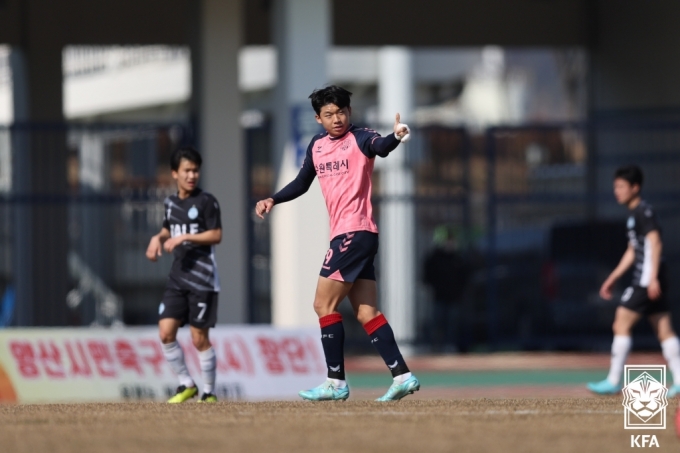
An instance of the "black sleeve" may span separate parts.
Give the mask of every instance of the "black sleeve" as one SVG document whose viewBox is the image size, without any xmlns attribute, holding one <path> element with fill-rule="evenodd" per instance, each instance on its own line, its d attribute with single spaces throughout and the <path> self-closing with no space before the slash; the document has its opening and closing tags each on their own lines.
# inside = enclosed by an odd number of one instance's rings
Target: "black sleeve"
<svg viewBox="0 0 680 453">
<path fill-rule="evenodd" d="M 211 195 L 207 197 L 207 199 L 204 208 L 204 215 L 206 230 L 221 229 L 222 227 L 221 222 L 221 218 L 219 205 L 215 197 Z"/>
<path fill-rule="evenodd" d="M 381 137 L 376 131 L 369 129 L 356 129 L 354 133 L 357 143 L 363 154 L 369 158 L 373 158 L 377 156 L 385 157 L 398 146 L 400 142 L 393 133 L 385 137 Z"/>
<path fill-rule="evenodd" d="M 653 231 L 661 231 L 661 229 L 657 217 L 655 213 L 651 207 L 647 207 L 640 213 L 638 221 L 640 225 L 641 233 L 646 236 L 649 233 Z"/>
<path fill-rule="evenodd" d="M 166 198 L 164 202 L 164 213 L 163 217 L 162 228 L 167 229 L 169 232 L 170 228 L 170 225 L 168 215 L 169 204 L 169 200 Z"/>
<path fill-rule="evenodd" d="M 297 198 L 307 192 L 313 181 L 316 175 L 316 171 L 313 162 L 312 151 L 312 147 L 317 138 L 315 138 L 310 143 L 302 166 L 296 178 L 282 189 L 272 196 L 275 204 L 280 204 Z"/>
<path fill-rule="evenodd" d="M 371 145 L 371 149 L 374 154 L 381 157 L 385 157 L 399 145 L 400 142 L 393 133 L 385 137 L 379 137 L 374 140 Z"/>
</svg>

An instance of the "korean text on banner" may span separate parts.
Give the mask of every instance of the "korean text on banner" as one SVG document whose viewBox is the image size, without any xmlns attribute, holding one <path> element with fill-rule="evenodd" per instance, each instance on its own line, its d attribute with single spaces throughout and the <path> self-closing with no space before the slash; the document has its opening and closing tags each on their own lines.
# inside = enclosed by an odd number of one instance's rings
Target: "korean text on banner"
<svg viewBox="0 0 680 453">
<path fill-rule="evenodd" d="M 164 359 L 156 328 L 97 329 L 83 328 L 79 329 L 9 329 L 0 331 L 0 402 L 112 401 L 135 399 L 150 399 L 163 400 L 173 393 L 179 383 Z M 210 337 L 217 356 L 217 376 L 215 392 L 221 399 L 257 400 L 294 398 L 299 390 L 315 386 L 325 379 L 326 371 L 317 329 L 276 329 L 264 326 L 219 327 L 211 331 Z M 183 328 L 178 336 L 190 373 L 200 387 L 201 378 L 198 354 L 191 342 L 188 330 Z"/>
</svg>

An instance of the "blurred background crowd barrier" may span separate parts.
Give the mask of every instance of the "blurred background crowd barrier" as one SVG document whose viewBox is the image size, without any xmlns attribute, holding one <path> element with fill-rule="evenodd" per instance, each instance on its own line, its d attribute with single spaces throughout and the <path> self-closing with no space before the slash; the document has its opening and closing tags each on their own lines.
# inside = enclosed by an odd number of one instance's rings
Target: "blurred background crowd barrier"
<svg viewBox="0 0 680 453">
<path fill-rule="evenodd" d="M 598 288 L 625 248 L 625 209 L 614 202 L 611 177 L 617 165 L 636 163 L 646 172 L 645 198 L 655 206 L 664 228 L 664 251 L 673 282 L 678 280 L 677 197 L 680 168 L 680 123 L 670 69 L 640 58 L 674 51 L 666 35 L 675 29 L 672 24 L 645 23 L 637 38 L 663 25 L 643 46 L 626 46 L 630 28 L 624 18 L 638 18 L 642 11 L 628 6 L 617 27 L 603 20 L 604 48 L 576 37 L 556 41 L 523 24 L 545 23 L 546 14 L 529 15 L 515 3 L 497 3 L 513 14 L 506 40 L 484 34 L 471 41 L 455 37 L 443 43 L 433 39 L 396 45 L 379 30 L 370 32 L 386 41 L 331 36 L 326 20 L 351 21 L 325 0 L 278 0 L 274 2 L 201 1 L 180 3 L 202 18 L 180 34 L 167 17 L 154 28 L 136 26 L 129 18 L 153 17 L 128 13 L 113 2 L 96 3 L 112 23 L 105 37 L 92 35 L 56 6 L 65 30 L 86 35 L 61 34 L 41 25 L 47 13 L 14 16 L 16 0 L 0 6 L 0 19 L 30 23 L 39 44 L 27 46 L 10 35 L 0 49 L 0 125 L 0 172 L 0 327 L 153 325 L 172 257 L 151 264 L 143 257 L 149 238 L 159 230 L 163 216 L 162 200 L 175 190 L 167 162 L 172 151 L 182 144 L 195 144 L 204 155 L 203 186 L 220 199 L 225 234 L 217 254 L 223 289 L 218 322 L 317 328 L 311 304 L 317 272 L 327 245 L 325 209 L 316 183 L 303 199 L 278 208 L 265 222 L 253 216 L 253 205 L 296 176 L 310 136 L 319 130 L 307 98 L 310 89 L 334 82 L 352 90 L 352 121 L 388 133 L 397 110 L 414 131 L 413 140 L 386 159 L 376 160 L 372 203 L 382 234 L 377 266 L 381 305 L 402 344 L 427 352 L 557 349 L 608 350 L 615 302 L 599 299 Z M 346 311 L 348 344 L 353 351 L 371 350 L 363 330 Z M 635 347 L 658 347 L 647 325 L 641 324 Z M 577 7 L 571 22 L 556 12 L 560 24 L 576 24 L 597 11 Z M 645 10 L 646 18 L 672 17 L 670 1 L 660 10 Z M 246 30 L 271 30 L 258 38 L 240 36 L 240 21 Z M 457 6 L 443 2 L 427 21 L 447 17 L 440 12 Z M 526 42 L 508 39 L 516 30 L 532 30 Z M 183 24 L 187 16 L 169 7 L 166 12 Z M 602 5 L 602 14 L 617 14 L 622 6 Z M 678 291 L 672 284 L 668 295 L 675 310 Z M 491 25 L 467 29 L 466 33 L 499 29 Z M 294 23 L 277 23 L 281 17 L 294 18 Z"/>
<path fill-rule="evenodd" d="M 434 126 L 417 129 L 413 142 L 403 149 L 413 180 L 412 194 L 394 196 L 381 194 L 380 165 L 375 175 L 374 206 L 382 229 L 381 209 L 388 201 L 410 207 L 414 212 L 416 263 L 415 291 L 416 345 L 432 351 L 468 351 L 494 349 L 606 349 L 610 341 L 610 327 L 617 302 L 600 299 L 598 289 L 626 248 L 625 209 L 615 204 L 611 190 L 611 176 L 618 165 L 635 162 L 645 170 L 644 197 L 654 205 L 664 228 L 664 253 L 672 281 L 679 281 L 680 243 L 674 233 L 680 226 L 678 203 L 680 167 L 680 123 L 609 120 L 595 123 L 491 128 L 479 131 L 462 128 Z M 152 325 L 171 259 L 166 255 L 155 265 L 143 257 L 149 238 L 161 228 L 164 198 L 175 190 L 167 162 L 172 149 L 193 139 L 191 125 L 133 125 L 19 125 L 0 129 L 0 169 L 12 168 L 15 185 L 7 171 L 0 175 L 0 323 L 4 326 L 41 325 L 46 318 L 64 319 L 66 325 Z M 271 323 L 270 223 L 246 213 L 235 213 L 225 205 L 223 215 L 247 215 L 250 220 L 249 313 L 251 323 Z M 273 171 L 269 152 L 270 128 L 264 123 L 245 131 L 251 192 L 248 207 L 273 192 Z M 25 156 L 40 147 L 44 156 L 67 155 L 62 181 L 23 181 L 20 177 Z M 360 350 L 368 345 L 359 325 L 348 325 L 350 347 Z M 650 329 L 641 324 L 639 346 L 654 345 Z M 33 282 L 32 274 L 49 275 L 46 281 Z M 671 286 L 668 298 L 678 300 L 678 288 Z M 27 294 L 33 296 L 34 304 L 19 303 Z M 618 287 L 617 296 L 625 289 L 625 277 Z M 28 235 L 40 236 L 29 247 Z M 40 166 L 56 165 L 47 158 Z M 380 282 L 381 261 L 376 262 Z M 587 151 L 596 148 L 596 157 Z"/>
<path fill-rule="evenodd" d="M 490 128 L 485 130 L 436 126 L 420 128 L 407 148 L 407 164 L 413 175 L 413 194 L 396 196 L 380 194 L 380 166 L 374 180 L 374 205 L 381 230 L 387 226 L 380 219 L 381 206 L 389 202 L 411 207 L 414 211 L 416 262 L 415 292 L 416 344 L 438 352 L 509 349 L 575 349 L 588 350 L 609 348 L 616 300 L 604 301 L 598 295 L 600 285 L 617 264 L 626 247 L 625 208 L 617 205 L 612 195 L 612 176 L 617 166 L 637 162 L 647 174 L 643 196 L 655 206 L 664 228 L 664 254 L 671 273 L 671 281 L 678 281 L 680 244 L 673 233 L 680 225 L 677 178 L 680 174 L 680 121 L 644 121 L 616 118 L 589 123 Z M 250 302 L 252 322 L 269 322 L 271 318 L 269 224 L 253 217 L 251 232 Z M 267 160 L 267 125 L 246 132 L 250 160 L 252 197 L 250 205 L 272 192 L 272 172 Z M 359 325 L 349 324 L 348 342 L 357 349 L 369 348 Z M 637 347 L 654 347 L 656 341 L 646 325 L 641 325 Z M 670 287 L 669 300 L 677 300 L 679 288 Z M 616 299 L 625 288 L 626 276 L 617 287 Z M 377 261 L 378 282 L 380 282 L 381 260 Z M 346 304 L 346 317 L 353 316 Z"/>
<path fill-rule="evenodd" d="M 0 168 L 6 171 L 0 177 L 0 285 L 3 293 L 0 311 L 0 326 L 65 325 L 84 325 L 149 324 L 155 322 L 156 305 L 162 293 L 171 258 L 163 255 L 158 265 L 150 265 L 144 255 L 149 238 L 160 230 L 164 213 L 163 199 L 174 191 L 169 169 L 169 156 L 174 149 L 192 139 L 192 129 L 184 125 L 161 125 L 141 124 L 127 125 L 20 124 L 0 129 Z M 51 179 L 27 181 L 23 178 L 28 155 L 50 156 L 41 166 L 64 165 L 63 181 Z M 19 302 L 33 299 L 33 304 Z"/>
<path fill-rule="evenodd" d="M 414 141 L 402 150 L 413 177 L 413 193 L 398 196 L 381 194 L 379 165 L 375 175 L 374 204 L 379 225 L 384 203 L 397 203 L 413 209 L 415 230 L 415 346 L 439 352 L 511 349 L 607 349 L 616 301 L 603 301 L 598 295 L 599 287 L 626 248 L 625 208 L 616 205 L 611 192 L 611 176 L 618 165 L 635 162 L 647 173 L 643 196 L 655 206 L 664 228 L 664 252 L 673 281 L 679 281 L 680 242 L 674 233 L 680 225 L 679 191 L 680 161 L 680 122 L 608 119 L 590 123 L 491 128 L 484 130 L 456 127 L 429 126 L 414 131 Z M 22 124 L 0 129 L 0 168 L 14 170 L 0 175 L 0 326 L 44 325 L 46 319 L 61 319 L 63 325 L 153 325 L 171 259 L 167 255 L 154 265 L 143 256 L 150 237 L 161 228 L 164 198 L 175 190 L 168 166 L 169 153 L 181 144 L 194 142 L 193 128 L 186 124 L 52 125 Z M 271 323 L 270 222 L 256 219 L 250 211 L 256 201 L 273 193 L 274 173 L 269 153 L 271 132 L 266 121 L 245 130 L 250 186 L 249 219 L 249 314 L 251 323 Z M 23 157 L 39 147 L 55 160 L 43 162 L 44 166 L 65 164 L 64 181 L 21 181 Z M 348 345 L 358 351 L 369 346 L 359 324 L 348 323 Z M 648 327 L 640 325 L 639 347 L 653 347 L 655 341 Z M 679 288 L 671 286 L 669 296 L 675 311 Z M 22 295 L 32 294 L 34 304 L 21 304 Z M 226 206 L 222 215 L 238 215 Z M 377 261 L 378 281 L 383 266 Z M 625 278 L 615 297 L 624 290 Z M 67 192 L 52 189 L 67 186 Z"/>
</svg>

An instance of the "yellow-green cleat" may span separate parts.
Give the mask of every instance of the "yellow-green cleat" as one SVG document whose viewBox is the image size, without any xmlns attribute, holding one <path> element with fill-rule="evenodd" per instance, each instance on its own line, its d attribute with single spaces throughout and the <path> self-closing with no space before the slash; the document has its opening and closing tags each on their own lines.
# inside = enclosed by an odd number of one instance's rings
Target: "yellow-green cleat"
<svg viewBox="0 0 680 453">
<path fill-rule="evenodd" d="M 197 403 L 215 403 L 218 401 L 217 397 L 213 394 L 209 393 L 204 393 Z"/>
<path fill-rule="evenodd" d="M 182 403 L 192 398 L 197 395 L 198 391 L 196 386 L 191 387 L 187 387 L 183 385 L 178 387 L 175 395 L 167 401 L 167 403 L 174 404 Z"/>
</svg>

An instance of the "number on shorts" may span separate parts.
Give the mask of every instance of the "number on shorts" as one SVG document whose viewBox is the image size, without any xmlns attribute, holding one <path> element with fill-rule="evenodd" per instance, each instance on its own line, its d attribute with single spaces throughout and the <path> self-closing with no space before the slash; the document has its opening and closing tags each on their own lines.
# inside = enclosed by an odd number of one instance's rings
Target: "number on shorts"
<svg viewBox="0 0 680 453">
<path fill-rule="evenodd" d="M 328 265 L 333 255 L 333 250 L 331 249 L 330 248 L 327 252 L 325 262 L 325 263 L 323 264 Z"/>
<path fill-rule="evenodd" d="M 197 320 L 202 320 L 204 315 L 207 308 L 207 303 L 203 302 L 201 302 L 197 304 L 200 309 L 201 307 L 201 310 L 197 317 Z"/>
<path fill-rule="evenodd" d="M 632 296 L 634 291 L 633 287 L 628 287 L 624 292 L 621 297 L 621 301 L 624 303 L 629 301 Z"/>
</svg>

